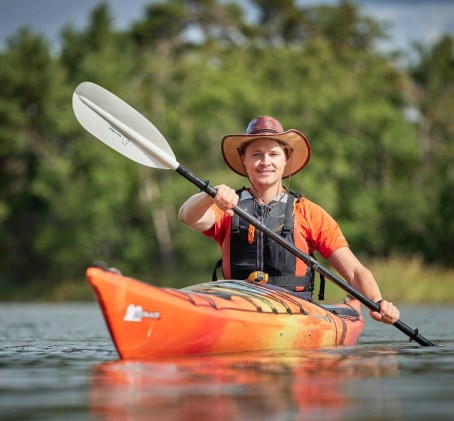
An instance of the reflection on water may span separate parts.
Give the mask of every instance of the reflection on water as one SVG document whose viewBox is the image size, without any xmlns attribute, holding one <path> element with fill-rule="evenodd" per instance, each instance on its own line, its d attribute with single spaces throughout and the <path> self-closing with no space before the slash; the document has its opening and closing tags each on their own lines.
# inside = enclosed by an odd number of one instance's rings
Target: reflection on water
<svg viewBox="0 0 454 421">
<path fill-rule="evenodd" d="M 298 353 L 248 354 L 181 359 L 150 362 L 106 362 L 94 368 L 90 404 L 92 414 L 105 419 L 127 420 L 154 415 L 161 420 L 169 421 L 203 419 L 229 420 L 244 419 L 292 419 L 341 420 L 358 405 L 362 396 L 355 397 L 348 388 L 358 380 L 397 376 L 399 372 L 394 352 L 388 350 L 374 351 L 374 355 L 352 355 L 338 349 L 330 351 Z M 397 403 L 387 401 L 385 405 L 397 408 Z"/>
<path fill-rule="evenodd" d="M 422 347 L 410 342 L 395 328 L 366 320 L 366 328 L 357 346 L 306 352 L 255 353 L 143 362 L 120 362 L 98 307 L 94 304 L 58 304 L 0 303 L 0 421 L 23 420 L 145 420 L 181 421 L 191 420 L 303 421 L 307 420 L 352 421 L 420 421 L 450 420 L 454 410 L 454 307 L 418 307 L 401 309 L 409 326 L 420 328 L 422 334 L 443 347 Z"/>
</svg>

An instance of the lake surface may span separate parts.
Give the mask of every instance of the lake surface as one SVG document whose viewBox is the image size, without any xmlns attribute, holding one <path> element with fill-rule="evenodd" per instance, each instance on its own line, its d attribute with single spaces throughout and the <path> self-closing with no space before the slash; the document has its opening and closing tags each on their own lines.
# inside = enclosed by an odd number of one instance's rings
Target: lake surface
<svg viewBox="0 0 454 421">
<path fill-rule="evenodd" d="M 412 328 L 418 328 L 423 336 L 442 346 L 438 347 L 424 347 L 408 342 L 408 338 L 395 328 L 374 322 L 366 316 L 366 329 L 357 346 L 314 351 L 237 354 L 233 355 L 172 359 L 143 363 L 119 361 L 98 307 L 93 303 L 42 304 L 0 303 L 0 420 L 162 420 L 166 421 L 205 420 L 266 420 L 279 421 L 308 420 L 426 420 L 433 421 L 454 419 L 454 307 L 401 307 L 402 320 Z"/>
</svg>

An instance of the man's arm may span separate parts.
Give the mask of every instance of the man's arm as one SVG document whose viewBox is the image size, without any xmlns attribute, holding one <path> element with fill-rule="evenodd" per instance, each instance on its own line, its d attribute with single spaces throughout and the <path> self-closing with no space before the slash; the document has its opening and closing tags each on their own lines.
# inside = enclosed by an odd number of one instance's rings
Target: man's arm
<svg viewBox="0 0 454 421">
<path fill-rule="evenodd" d="M 350 285 L 372 301 L 375 302 L 380 302 L 380 312 L 371 311 L 370 315 L 373 319 L 384 323 L 393 324 L 399 319 L 400 315 L 399 310 L 391 303 L 383 299 L 378 285 L 371 271 L 362 264 L 348 247 L 342 247 L 331 254 L 328 259 L 330 263 L 334 268 Z"/>
<path fill-rule="evenodd" d="M 205 193 L 201 192 L 190 197 L 180 208 L 178 216 L 180 221 L 191 228 L 198 231 L 203 232 L 211 228 L 215 222 L 215 213 L 210 208 L 213 203 L 212 198 Z"/>
<path fill-rule="evenodd" d="M 181 222 L 195 230 L 202 232 L 206 231 L 214 225 L 216 217 L 214 211 L 210 208 L 214 203 L 219 208 L 228 214 L 233 216 L 233 212 L 231 209 L 237 205 L 239 197 L 233 189 L 224 185 L 216 186 L 217 193 L 214 199 L 207 194 L 203 192 L 191 196 L 180 208 L 178 217 Z"/>
</svg>

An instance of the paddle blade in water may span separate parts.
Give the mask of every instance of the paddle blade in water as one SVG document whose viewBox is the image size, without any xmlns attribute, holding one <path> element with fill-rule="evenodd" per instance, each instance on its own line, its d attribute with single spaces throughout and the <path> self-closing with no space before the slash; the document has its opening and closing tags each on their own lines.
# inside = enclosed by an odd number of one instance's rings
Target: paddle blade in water
<svg viewBox="0 0 454 421">
<path fill-rule="evenodd" d="M 107 90 L 91 82 L 83 82 L 74 91 L 72 103 L 74 112 L 81 125 L 91 134 L 118 152 L 132 160 L 146 166 L 164 169 L 176 169 L 179 165 L 172 150 L 163 136 L 155 126 L 142 115 L 122 100 Z"/>
</svg>

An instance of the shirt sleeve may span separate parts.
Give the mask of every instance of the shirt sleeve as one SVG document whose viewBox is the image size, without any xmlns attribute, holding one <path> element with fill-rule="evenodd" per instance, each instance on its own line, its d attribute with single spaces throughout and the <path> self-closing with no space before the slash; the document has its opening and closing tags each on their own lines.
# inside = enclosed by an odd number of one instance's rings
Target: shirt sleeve
<svg viewBox="0 0 454 421">
<path fill-rule="evenodd" d="M 332 253 L 340 248 L 349 246 L 347 241 L 342 232 L 339 226 L 329 213 L 319 206 L 305 198 L 302 198 L 297 207 L 296 212 L 299 218 L 298 224 L 300 229 L 308 244 L 310 253 L 316 250 L 325 258 L 328 258 Z"/>
<path fill-rule="evenodd" d="M 206 236 L 212 238 L 218 243 L 221 248 L 225 238 L 227 232 L 228 224 L 229 220 L 230 222 L 231 217 L 221 210 L 214 204 L 211 207 L 215 214 L 215 222 L 213 226 L 209 229 L 202 233 Z"/>
</svg>

